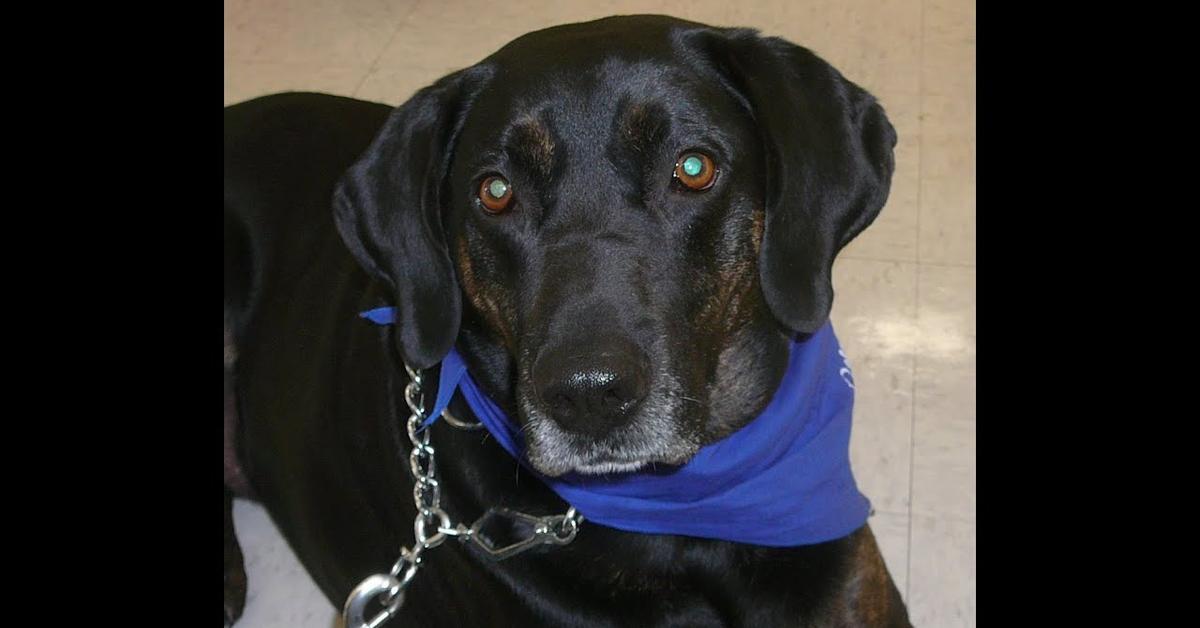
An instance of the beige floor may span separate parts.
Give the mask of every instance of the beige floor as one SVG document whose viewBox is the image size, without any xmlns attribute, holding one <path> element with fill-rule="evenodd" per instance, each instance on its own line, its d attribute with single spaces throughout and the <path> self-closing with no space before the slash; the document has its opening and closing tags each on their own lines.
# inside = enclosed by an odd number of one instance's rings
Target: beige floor
<svg viewBox="0 0 1200 628">
<path fill-rule="evenodd" d="M 225 0 L 224 101 L 228 104 L 275 91 L 312 89 L 399 105 L 418 88 L 451 71 L 472 64 L 516 36 L 541 27 L 615 14 L 663 13 L 717 25 L 753 26 L 809 47 L 880 98 L 898 132 L 897 165 L 890 201 L 875 224 L 846 250 L 836 265 L 834 323 L 855 368 L 858 397 L 851 454 L 858 479 L 878 510 L 872 521 L 889 567 L 909 605 L 914 625 L 925 627 L 976 625 L 975 300 L 975 6 L 971 0 L 781 0 L 759 1 L 701 0 L 552 2 L 461 0 Z M 249 604 L 239 628 L 331 626 L 334 612 L 305 575 L 263 512 L 253 505 L 239 501 L 234 512 L 249 566 Z"/>
</svg>

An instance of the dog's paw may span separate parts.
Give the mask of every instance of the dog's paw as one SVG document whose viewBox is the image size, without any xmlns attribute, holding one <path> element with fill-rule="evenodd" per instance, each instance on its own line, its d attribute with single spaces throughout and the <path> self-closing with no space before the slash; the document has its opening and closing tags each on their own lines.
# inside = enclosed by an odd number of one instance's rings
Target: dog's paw
<svg viewBox="0 0 1200 628">
<path fill-rule="evenodd" d="M 232 517 L 232 494 L 227 486 L 224 491 L 224 621 L 226 627 L 232 626 L 241 616 L 244 609 L 247 587 L 247 578 L 244 566 L 244 558 L 237 540 Z"/>
<path fill-rule="evenodd" d="M 241 559 L 239 551 L 235 565 L 230 565 L 227 559 L 224 574 L 224 626 L 227 628 L 233 625 L 242 615 L 244 608 L 246 593 L 246 576 Z"/>
</svg>

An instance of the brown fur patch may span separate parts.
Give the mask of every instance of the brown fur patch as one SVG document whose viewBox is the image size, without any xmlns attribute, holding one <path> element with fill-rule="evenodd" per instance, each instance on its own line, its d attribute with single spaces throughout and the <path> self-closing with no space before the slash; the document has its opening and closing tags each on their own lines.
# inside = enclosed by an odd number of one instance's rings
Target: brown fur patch
<svg viewBox="0 0 1200 628">
<path fill-rule="evenodd" d="M 751 217 L 751 254 L 746 254 L 743 248 L 743 257 L 720 264 L 716 274 L 711 280 L 712 291 L 701 307 L 696 318 L 697 327 L 710 333 L 727 337 L 750 320 L 750 311 L 747 306 L 753 306 L 757 276 L 758 260 L 763 230 L 763 211 L 755 210 Z"/>
<path fill-rule="evenodd" d="M 761 208 L 753 210 L 752 219 L 752 243 L 756 260 L 761 254 L 762 241 L 764 233 L 765 213 Z"/>
<path fill-rule="evenodd" d="M 517 123 L 513 129 L 511 149 L 520 161 L 543 177 L 549 177 L 553 164 L 555 145 L 552 134 L 542 122 L 532 117 L 526 117 Z"/>
<path fill-rule="evenodd" d="M 661 134 L 662 117 L 659 110 L 642 103 L 636 103 L 629 106 L 622 115 L 618 123 L 618 132 L 623 142 L 635 151 L 642 152 L 658 139 Z"/>
<path fill-rule="evenodd" d="M 511 352 L 515 350 L 515 341 L 510 324 L 511 316 L 503 305 L 502 300 L 499 296 L 488 292 L 477 278 L 469 252 L 469 247 L 465 236 L 457 240 L 455 259 L 462 282 L 462 287 L 472 305 L 484 318 L 491 329 Z"/>
<path fill-rule="evenodd" d="M 740 260 L 735 263 L 720 270 L 717 276 L 717 289 L 712 298 L 712 311 L 717 318 L 712 322 L 717 331 L 726 334 L 731 333 L 750 320 L 745 314 L 744 309 L 754 285 L 756 265 L 752 260 Z"/>
</svg>

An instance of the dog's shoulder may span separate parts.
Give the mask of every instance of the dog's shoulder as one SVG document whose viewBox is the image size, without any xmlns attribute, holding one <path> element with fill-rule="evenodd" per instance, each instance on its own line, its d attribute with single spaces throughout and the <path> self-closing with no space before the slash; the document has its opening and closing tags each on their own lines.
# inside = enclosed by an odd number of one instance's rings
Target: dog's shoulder
<svg viewBox="0 0 1200 628">
<path fill-rule="evenodd" d="M 905 605 L 896 586 L 889 573 L 869 525 L 865 525 L 845 540 L 846 562 L 846 571 L 839 590 L 831 597 L 828 618 L 831 626 L 873 626 L 893 628 L 911 628 Z"/>
</svg>

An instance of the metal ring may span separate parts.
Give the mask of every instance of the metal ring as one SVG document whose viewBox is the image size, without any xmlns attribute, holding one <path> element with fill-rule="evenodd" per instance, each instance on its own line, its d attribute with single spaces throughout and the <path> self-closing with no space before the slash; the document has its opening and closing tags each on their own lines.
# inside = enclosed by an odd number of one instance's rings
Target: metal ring
<svg viewBox="0 0 1200 628">
<path fill-rule="evenodd" d="M 422 372 L 418 370 L 412 368 L 408 365 L 404 363 L 404 367 L 410 379 L 417 383 L 418 387 L 422 382 L 423 378 Z"/>
<path fill-rule="evenodd" d="M 552 532 L 556 543 L 564 545 L 573 541 L 578 531 L 582 518 L 577 512 L 576 508 L 572 506 L 557 524 Z"/>
<path fill-rule="evenodd" d="M 480 422 L 469 422 L 463 421 L 452 415 L 448 409 L 444 409 L 441 414 L 442 418 L 454 428 L 471 431 L 483 429 L 484 425 Z"/>
<path fill-rule="evenodd" d="M 441 528 L 447 528 L 451 527 L 449 516 L 444 510 L 434 507 L 428 511 L 420 513 L 414 522 L 414 533 L 418 544 L 422 546 L 426 549 L 431 549 L 440 545 L 445 541 L 446 537 L 444 533 L 440 532 Z M 440 531 L 431 536 L 426 535 L 426 526 L 435 516 L 438 520 L 436 529 Z"/>
<path fill-rule="evenodd" d="M 436 468 L 434 458 L 426 452 L 421 447 L 415 447 L 410 453 L 410 471 L 415 478 L 426 477 L 432 478 L 436 477 Z M 425 467 L 421 466 L 424 461 Z"/>
<path fill-rule="evenodd" d="M 560 544 L 564 545 L 573 541 L 578 531 L 578 525 L 577 520 L 573 519 L 564 519 L 560 524 L 559 529 L 553 531 L 553 538 L 556 544 Z"/>
<path fill-rule="evenodd" d="M 406 589 L 415 577 L 418 571 L 420 565 L 416 562 L 410 564 L 408 568 L 404 572 L 400 579 L 401 590 L 399 592 L 400 596 L 404 594 Z"/>
<path fill-rule="evenodd" d="M 403 585 L 392 575 L 374 574 L 361 581 L 349 595 L 343 609 L 343 618 L 347 628 L 378 628 L 398 611 L 404 600 Z M 369 620 L 364 616 L 369 601 L 380 594 L 387 594 L 390 598 L 386 603 L 384 609 Z"/>
<path fill-rule="evenodd" d="M 417 490 L 425 490 L 438 491 L 440 488 L 440 482 L 432 475 L 418 475 L 414 488 Z M 429 504 L 426 506 L 434 506 L 437 504 Z"/>
<path fill-rule="evenodd" d="M 391 576 L 399 578 L 400 587 L 402 592 L 406 588 L 415 576 L 419 568 L 421 561 L 421 555 L 425 549 L 420 545 L 416 545 L 412 551 L 407 548 L 402 548 L 400 559 L 394 564 L 390 572 Z M 403 567 L 407 565 L 407 570 Z"/>
<path fill-rule="evenodd" d="M 405 389 L 405 400 L 412 413 L 419 416 L 424 416 L 423 399 L 420 405 L 414 397 L 421 392 L 415 382 L 410 382 Z"/>
<path fill-rule="evenodd" d="M 413 491 L 414 502 L 417 506 L 417 508 L 423 511 L 438 506 L 440 501 L 440 487 L 435 479 L 431 489 L 427 495 L 422 489 L 422 485 L 419 483 L 414 484 Z"/>
<path fill-rule="evenodd" d="M 406 425 L 406 430 L 411 442 L 416 446 L 420 447 L 431 455 L 435 452 L 430 444 L 430 431 L 426 430 L 418 434 L 418 430 L 422 429 L 422 421 L 419 415 L 413 413 Z"/>
</svg>

